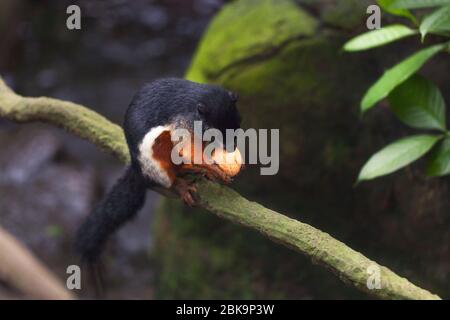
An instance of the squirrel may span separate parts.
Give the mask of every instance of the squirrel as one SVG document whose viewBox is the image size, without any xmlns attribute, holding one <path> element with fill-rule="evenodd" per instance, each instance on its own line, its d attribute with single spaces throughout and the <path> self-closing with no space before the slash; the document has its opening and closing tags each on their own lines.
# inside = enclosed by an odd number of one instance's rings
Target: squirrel
<svg viewBox="0 0 450 320">
<path fill-rule="evenodd" d="M 214 128 L 220 130 L 224 137 L 227 129 L 240 129 L 240 116 L 236 106 L 238 98 L 236 94 L 221 87 L 207 84 L 201 84 L 182 79 L 169 78 L 156 80 L 143 86 L 134 96 L 126 112 L 123 127 L 131 158 L 131 163 L 122 175 L 82 224 L 76 235 L 75 246 L 77 253 L 81 255 L 82 261 L 92 264 L 98 259 L 108 238 L 125 223 L 135 216 L 144 204 L 147 189 L 167 191 L 177 194 L 187 205 L 194 206 L 195 185 L 183 178 L 183 173 L 188 171 L 203 175 L 209 179 L 222 181 L 226 183 L 230 181 L 229 175 L 217 165 L 205 164 L 189 165 L 191 164 L 176 165 L 171 160 L 171 152 L 174 145 L 171 138 L 172 131 L 179 128 L 186 129 L 193 134 L 194 121 L 201 121 L 203 131 Z"/>
</svg>

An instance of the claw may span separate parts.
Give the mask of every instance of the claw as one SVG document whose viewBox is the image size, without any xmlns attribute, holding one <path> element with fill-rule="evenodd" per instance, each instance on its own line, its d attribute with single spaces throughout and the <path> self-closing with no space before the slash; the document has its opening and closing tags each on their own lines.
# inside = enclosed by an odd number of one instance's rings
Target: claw
<svg viewBox="0 0 450 320">
<path fill-rule="evenodd" d="M 224 172 L 217 167 L 218 166 L 212 165 L 214 166 L 209 166 L 208 169 L 205 174 L 208 179 L 214 181 L 222 181 L 222 182 L 227 184 L 231 182 L 232 180 L 232 178 Z"/>
<path fill-rule="evenodd" d="M 218 178 L 218 175 L 213 173 L 214 172 L 206 171 L 204 174 L 205 177 L 209 180 L 216 182 L 219 180 L 221 180 L 219 176 Z"/>
<path fill-rule="evenodd" d="M 209 180 L 216 182 L 222 182 L 227 184 L 231 182 L 232 182 L 232 177 L 220 169 L 217 165 L 213 164 L 214 165 L 194 166 L 186 166 L 182 169 L 188 172 L 199 174 L 203 176 Z"/>
<path fill-rule="evenodd" d="M 193 185 L 182 179 L 177 179 L 176 183 L 174 187 L 175 190 L 180 197 L 186 205 L 190 206 L 194 206 L 196 202 L 194 199 L 194 195 L 197 191 L 197 188 Z"/>
</svg>

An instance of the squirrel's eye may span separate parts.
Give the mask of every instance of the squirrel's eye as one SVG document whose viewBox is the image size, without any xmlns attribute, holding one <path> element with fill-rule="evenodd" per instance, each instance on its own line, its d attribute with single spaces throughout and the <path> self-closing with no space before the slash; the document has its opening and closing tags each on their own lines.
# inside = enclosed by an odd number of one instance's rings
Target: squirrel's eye
<svg viewBox="0 0 450 320">
<path fill-rule="evenodd" d="M 197 105 L 197 109 L 200 115 L 206 115 L 208 112 L 206 105 L 203 103 L 198 103 Z"/>
<path fill-rule="evenodd" d="M 238 98 L 239 98 L 237 94 L 231 91 L 228 91 L 228 94 L 232 101 L 233 102 L 237 102 Z"/>
</svg>

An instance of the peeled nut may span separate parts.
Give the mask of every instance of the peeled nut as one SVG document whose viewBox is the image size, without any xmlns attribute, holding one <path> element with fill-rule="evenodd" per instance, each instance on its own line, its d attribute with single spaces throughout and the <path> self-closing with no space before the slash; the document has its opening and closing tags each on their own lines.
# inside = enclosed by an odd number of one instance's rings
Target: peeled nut
<svg viewBox="0 0 450 320">
<path fill-rule="evenodd" d="M 182 147 L 179 151 L 180 156 L 182 156 L 184 160 L 185 159 L 187 163 L 194 163 L 196 158 L 197 159 L 201 160 L 199 161 L 204 161 L 203 152 L 203 148 L 196 148 L 194 147 L 194 143 L 192 143 L 189 148 L 186 146 Z"/>
<path fill-rule="evenodd" d="M 242 157 L 240 151 L 236 148 L 234 152 L 229 153 L 222 149 L 215 149 L 213 154 L 212 159 L 217 166 L 224 172 L 229 176 L 232 177 L 238 174 L 241 168 L 242 164 Z"/>
<path fill-rule="evenodd" d="M 191 148 L 184 148 L 180 149 L 179 153 L 188 163 L 192 163 L 195 167 L 195 162 L 194 155 L 197 154 L 198 159 L 199 159 L 206 164 L 215 165 L 229 177 L 233 177 L 239 173 L 243 162 L 241 154 L 237 148 L 234 152 L 227 153 L 226 150 L 218 148 L 214 150 L 211 156 L 206 158 L 203 154 L 203 148 L 194 148 L 194 144 L 191 144 Z"/>
</svg>

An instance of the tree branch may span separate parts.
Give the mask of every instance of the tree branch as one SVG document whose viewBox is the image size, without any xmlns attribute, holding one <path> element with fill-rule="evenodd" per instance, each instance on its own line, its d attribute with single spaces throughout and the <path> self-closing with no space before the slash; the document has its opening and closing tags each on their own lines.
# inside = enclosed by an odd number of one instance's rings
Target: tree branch
<svg viewBox="0 0 450 320">
<path fill-rule="evenodd" d="M 259 231 L 269 238 L 309 257 L 313 262 L 326 267 L 348 284 L 375 297 L 383 299 L 439 299 L 438 296 L 414 285 L 406 279 L 399 276 L 387 268 L 379 265 L 327 234 L 311 226 L 287 217 L 244 198 L 230 188 L 207 181 L 199 181 L 198 186 L 198 205 L 223 218 Z M 106 151 L 111 153 L 125 163 L 129 162 L 128 150 L 122 129 L 98 114 L 81 105 L 73 103 L 45 97 L 34 98 L 22 97 L 10 90 L 0 77 L 0 117 L 19 122 L 41 121 L 53 124 L 93 143 Z M 369 275 L 367 270 L 371 267 L 380 270 L 381 289 L 368 289 L 367 283 Z"/>
<path fill-rule="evenodd" d="M 32 253 L 11 235 L 0 227 L 0 278 L 29 297 L 37 299 L 51 299 L 64 300 L 76 298 L 63 285 L 56 276 L 47 269 L 41 262 L 36 259 Z"/>
</svg>

